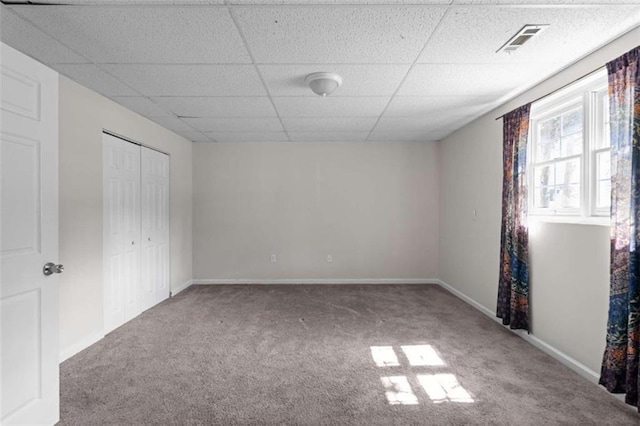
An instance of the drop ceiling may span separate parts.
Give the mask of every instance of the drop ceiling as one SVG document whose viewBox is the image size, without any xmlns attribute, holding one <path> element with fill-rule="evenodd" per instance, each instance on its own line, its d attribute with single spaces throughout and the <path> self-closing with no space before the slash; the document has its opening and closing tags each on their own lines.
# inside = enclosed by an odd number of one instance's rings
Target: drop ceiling
<svg viewBox="0 0 640 426">
<path fill-rule="evenodd" d="M 52 67 L 61 73 L 194 142 L 297 142 L 436 141 L 640 24 L 640 0 L 605 1 L 601 0 L 310 0 L 220 0 L 216 1 L 122 0 L 63 0 L 3 5 L 1 11 L 1 40 Z M 340 73 L 344 82 L 333 95 L 320 99 L 303 82 L 307 74 L 323 71 Z M 525 24 L 549 24 L 549 28 L 512 54 L 495 52 Z"/>
</svg>

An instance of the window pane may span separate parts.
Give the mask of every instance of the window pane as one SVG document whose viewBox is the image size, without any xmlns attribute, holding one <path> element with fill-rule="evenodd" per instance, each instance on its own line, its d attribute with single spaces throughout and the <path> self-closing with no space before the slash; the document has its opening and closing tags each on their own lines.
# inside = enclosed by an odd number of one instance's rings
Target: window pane
<svg viewBox="0 0 640 426">
<path fill-rule="evenodd" d="M 549 208 L 551 201 L 551 193 L 550 188 L 546 187 L 544 188 L 535 188 L 534 193 L 534 206 L 537 208 Z"/>
<path fill-rule="evenodd" d="M 582 132 L 579 132 L 562 138 L 562 153 L 561 151 L 562 156 L 569 156 L 581 154 L 583 150 L 583 136 Z"/>
<path fill-rule="evenodd" d="M 611 182 L 608 178 L 607 180 L 598 181 L 597 194 L 597 201 L 596 208 L 605 208 L 610 206 L 611 194 Z"/>
<path fill-rule="evenodd" d="M 610 151 L 596 153 L 596 179 L 597 185 L 596 192 L 596 208 L 605 208 L 610 206 L 610 201 L 611 183 L 610 179 L 611 173 L 611 166 Z"/>
<path fill-rule="evenodd" d="M 596 147 L 601 148 L 610 147 L 610 124 L 609 105 L 609 101 L 607 93 L 604 93 L 601 103 L 601 111 L 599 119 L 602 121 L 602 131 L 596 141 Z"/>
<path fill-rule="evenodd" d="M 535 189 L 534 202 L 534 206 L 540 208 L 548 208 L 550 203 L 552 200 L 552 194 L 550 190 L 551 187 L 555 186 L 555 179 L 554 166 L 536 167 L 534 173 L 534 185 Z"/>
<path fill-rule="evenodd" d="M 559 195 L 559 208 L 580 208 L 580 186 L 577 184 L 573 184 L 571 185 L 561 185 L 558 187 Z"/>
<path fill-rule="evenodd" d="M 556 158 L 560 155 L 560 117 L 554 117 L 554 118 L 541 122 L 538 128 L 539 133 L 538 144 L 537 161 L 544 161 Z"/>
<path fill-rule="evenodd" d="M 581 86 L 564 89 L 559 93 L 549 98 L 542 104 L 536 104 L 532 114 L 531 141 L 528 175 L 529 183 L 529 201 L 534 213 L 542 214 L 546 212 L 560 216 L 605 215 L 610 206 L 611 188 L 611 175 L 615 166 L 610 165 L 612 156 L 609 151 L 610 143 L 609 107 L 608 84 L 605 69 Z"/>
<path fill-rule="evenodd" d="M 567 156 L 581 154 L 583 150 L 583 110 L 581 106 L 561 115 L 562 126 L 561 145 L 561 156 Z"/>
<path fill-rule="evenodd" d="M 597 172 L 596 179 L 599 180 L 610 179 L 611 174 L 610 171 L 611 166 L 610 151 L 606 151 L 604 152 L 596 153 L 597 157 L 597 167 L 596 174 Z"/>
<path fill-rule="evenodd" d="M 563 209 L 564 208 L 580 208 L 581 163 L 579 158 L 566 161 L 562 161 L 548 165 L 534 168 L 534 206 L 538 208 Z"/>
<path fill-rule="evenodd" d="M 534 179 L 534 187 L 540 187 L 552 185 L 555 185 L 555 176 L 553 172 L 555 167 L 552 165 L 546 165 L 548 166 L 537 167 L 535 168 Z"/>
<path fill-rule="evenodd" d="M 570 161 L 558 162 L 556 165 L 556 184 L 569 184 L 580 183 L 580 159 L 568 160 Z"/>
<path fill-rule="evenodd" d="M 583 126 L 583 114 L 581 106 L 562 115 L 562 135 L 564 136 L 573 134 L 578 132 L 582 132 Z"/>
</svg>

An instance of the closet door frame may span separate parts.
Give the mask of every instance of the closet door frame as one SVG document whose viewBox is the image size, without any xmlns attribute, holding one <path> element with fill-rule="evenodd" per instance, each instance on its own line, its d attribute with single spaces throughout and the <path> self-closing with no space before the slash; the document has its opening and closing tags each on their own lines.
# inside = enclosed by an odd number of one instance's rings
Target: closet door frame
<svg viewBox="0 0 640 426">
<path fill-rule="evenodd" d="M 138 273 L 136 274 L 138 283 L 138 309 L 129 308 L 129 313 L 133 313 L 133 316 L 127 316 L 123 313 L 124 321 L 116 323 L 107 321 L 107 297 L 109 297 L 107 288 L 108 276 L 111 270 L 107 267 L 108 255 L 106 248 L 108 236 L 106 222 L 109 218 L 109 206 L 106 201 L 106 194 L 103 193 L 103 272 L 102 299 L 103 297 L 103 328 L 105 334 L 124 324 L 151 306 L 143 306 L 142 302 L 140 298 L 142 285 L 142 268 L 143 264 L 142 260 L 142 241 L 145 237 L 142 234 L 142 196 L 143 192 L 142 185 L 142 156 L 143 148 L 148 149 L 167 156 L 168 162 L 167 168 L 170 169 L 170 155 L 153 147 L 141 143 L 108 130 L 103 129 L 103 165 L 106 164 L 106 158 L 107 152 L 105 138 L 107 135 L 121 140 L 125 143 L 133 144 L 139 147 L 140 151 L 139 160 L 139 199 L 140 201 L 138 211 L 139 225 L 139 239 L 136 243 L 138 250 Z M 170 199 L 171 195 L 170 186 L 170 172 L 167 171 L 168 178 L 167 191 L 166 213 L 167 221 L 167 234 L 166 238 L 167 250 L 166 263 L 165 268 L 167 272 L 167 284 L 169 288 L 169 293 L 167 297 L 159 298 L 154 305 L 167 298 L 170 294 L 171 283 L 170 280 L 171 263 L 170 248 L 170 226 L 171 222 L 170 207 Z M 106 173 L 103 169 L 103 191 L 107 190 L 106 181 L 107 177 Z M 126 305 L 125 294 L 121 293 L 123 310 Z M 124 286 L 121 292 L 125 291 Z"/>
</svg>

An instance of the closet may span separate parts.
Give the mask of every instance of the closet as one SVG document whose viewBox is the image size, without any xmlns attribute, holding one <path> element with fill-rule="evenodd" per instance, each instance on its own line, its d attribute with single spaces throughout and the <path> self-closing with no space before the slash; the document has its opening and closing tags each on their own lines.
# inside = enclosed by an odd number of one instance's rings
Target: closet
<svg viewBox="0 0 640 426">
<path fill-rule="evenodd" d="M 169 155 L 125 140 L 107 133 L 103 133 L 103 279 L 104 333 L 109 332 L 170 296 L 169 261 Z"/>
</svg>

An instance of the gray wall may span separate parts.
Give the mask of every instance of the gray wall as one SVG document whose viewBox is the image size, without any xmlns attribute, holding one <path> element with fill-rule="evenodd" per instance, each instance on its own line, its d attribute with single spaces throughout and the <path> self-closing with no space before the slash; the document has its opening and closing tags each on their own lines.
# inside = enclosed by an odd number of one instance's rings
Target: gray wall
<svg viewBox="0 0 640 426">
<path fill-rule="evenodd" d="M 102 130 L 107 129 L 170 154 L 170 195 L 171 283 L 172 289 L 180 288 L 192 279 L 192 143 L 139 115 L 60 75 L 59 98 L 59 136 L 60 260 L 65 266 L 65 273 L 60 276 L 60 349 L 63 356 L 85 347 L 87 343 L 103 336 L 102 302 Z"/>
<path fill-rule="evenodd" d="M 198 143 L 193 148 L 194 187 L 194 279 L 434 279 L 438 277 L 438 148 L 436 143 L 280 143 L 214 144 Z M 269 261 L 272 253 L 278 255 L 276 264 Z M 327 255 L 333 255 L 333 263 L 327 263 Z"/>
<path fill-rule="evenodd" d="M 612 59 L 637 46 L 640 39 L 639 27 L 494 111 L 469 124 L 441 142 L 440 277 L 444 282 L 495 313 L 499 262 L 502 170 L 502 121 L 494 118 L 523 104 L 548 93 L 596 69 Z M 532 225 L 530 236 L 531 275 L 531 310 L 533 335 L 583 364 L 594 372 L 599 372 L 605 339 L 608 302 L 608 227 L 592 225 L 575 225 L 551 223 Z M 477 219 L 473 218 L 473 209 L 477 209 Z"/>
</svg>

